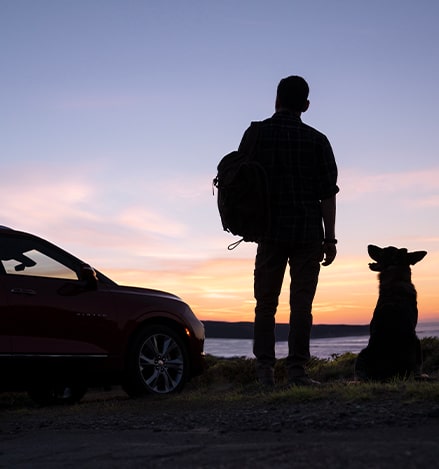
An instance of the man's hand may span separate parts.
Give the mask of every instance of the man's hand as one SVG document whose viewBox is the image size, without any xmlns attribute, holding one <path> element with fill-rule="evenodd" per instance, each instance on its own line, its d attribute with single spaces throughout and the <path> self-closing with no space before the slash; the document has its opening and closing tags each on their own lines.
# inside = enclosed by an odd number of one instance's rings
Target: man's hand
<svg viewBox="0 0 439 469">
<path fill-rule="evenodd" d="M 325 266 L 329 266 L 334 260 L 337 254 L 337 249 L 335 244 L 333 243 L 328 243 L 324 242 L 323 245 L 323 260 L 322 265 Z"/>
</svg>

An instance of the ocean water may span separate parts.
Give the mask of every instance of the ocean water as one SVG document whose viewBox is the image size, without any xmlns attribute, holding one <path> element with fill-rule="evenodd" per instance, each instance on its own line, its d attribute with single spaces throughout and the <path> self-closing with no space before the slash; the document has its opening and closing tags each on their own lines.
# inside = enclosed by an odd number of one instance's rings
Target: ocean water
<svg viewBox="0 0 439 469">
<path fill-rule="evenodd" d="M 311 355 L 320 358 L 329 358 L 333 355 L 339 355 L 348 352 L 359 353 L 368 343 L 369 335 L 365 336 L 352 336 L 329 338 L 311 339 L 310 347 Z M 241 357 L 254 358 L 252 351 L 252 340 L 248 339 L 221 339 L 207 338 L 205 342 L 205 353 L 215 356 L 227 358 L 234 357 Z M 439 322 L 426 323 L 419 323 L 417 327 L 417 334 L 419 338 L 428 337 L 439 337 Z M 288 349 L 286 341 L 276 342 L 276 354 L 277 358 L 283 358 L 287 356 Z"/>
</svg>

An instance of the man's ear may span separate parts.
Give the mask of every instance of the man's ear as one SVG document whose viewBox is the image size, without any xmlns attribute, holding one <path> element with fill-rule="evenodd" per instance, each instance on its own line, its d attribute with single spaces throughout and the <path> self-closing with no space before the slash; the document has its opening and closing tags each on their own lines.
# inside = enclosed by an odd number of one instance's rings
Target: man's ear
<svg viewBox="0 0 439 469">
<path fill-rule="evenodd" d="M 308 110 L 310 103 L 309 99 L 308 101 L 307 99 L 306 102 L 303 107 L 302 112 L 306 112 Z"/>
</svg>

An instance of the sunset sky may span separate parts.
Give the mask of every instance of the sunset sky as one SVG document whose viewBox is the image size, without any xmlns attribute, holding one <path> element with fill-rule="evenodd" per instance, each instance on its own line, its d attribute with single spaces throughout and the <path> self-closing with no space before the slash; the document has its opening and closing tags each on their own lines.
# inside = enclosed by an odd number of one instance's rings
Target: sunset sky
<svg viewBox="0 0 439 469">
<path fill-rule="evenodd" d="M 0 0 L 0 224 L 37 234 L 74 253 L 121 284 L 132 284 L 172 291 L 188 302 L 201 320 L 253 321 L 253 265 L 256 246 L 249 243 L 229 252 L 226 246 L 236 239 L 222 230 L 211 185 L 219 159 L 236 148 L 249 122 L 269 117 L 274 111 L 275 88 L 280 79 L 291 74 L 303 75 L 310 85 L 310 107 L 302 120 L 326 134 L 332 143 L 339 169 L 337 231 L 339 255 L 332 266 L 323 268 L 313 310 L 315 323 L 369 323 L 377 295 L 377 275 L 368 269 L 367 244 L 429 251 L 425 259 L 413 268 L 421 321 L 439 320 L 439 158 L 438 129 L 439 117 L 438 2 L 431 0 L 308 1 L 282 0 L 160 0 Z M 277 321 L 288 321 L 288 278 L 286 274 Z"/>
</svg>

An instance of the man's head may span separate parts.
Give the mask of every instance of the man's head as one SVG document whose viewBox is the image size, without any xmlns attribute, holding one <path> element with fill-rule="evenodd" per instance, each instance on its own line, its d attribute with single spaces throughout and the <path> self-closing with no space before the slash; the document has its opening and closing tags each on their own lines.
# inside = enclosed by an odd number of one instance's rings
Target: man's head
<svg viewBox="0 0 439 469">
<path fill-rule="evenodd" d="M 276 110 L 285 109 L 299 113 L 304 112 L 308 109 L 309 103 L 308 99 L 309 91 L 309 87 L 306 81 L 301 76 L 289 76 L 281 80 L 277 88 L 276 105 Z"/>
</svg>

